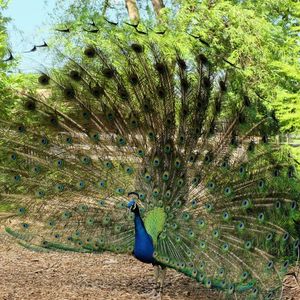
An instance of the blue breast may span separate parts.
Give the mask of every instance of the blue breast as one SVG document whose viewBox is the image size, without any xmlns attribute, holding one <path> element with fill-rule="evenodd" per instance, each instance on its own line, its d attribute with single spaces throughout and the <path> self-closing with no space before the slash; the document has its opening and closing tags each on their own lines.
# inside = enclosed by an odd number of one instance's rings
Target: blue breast
<svg viewBox="0 0 300 300">
<path fill-rule="evenodd" d="M 144 226 L 144 224 L 139 214 L 135 214 L 135 220 L 134 218 L 135 228 L 135 237 L 134 252 L 134 256 L 139 260 L 145 263 L 155 263 L 155 259 L 153 257 L 154 249 L 153 242 L 151 237 L 147 232 Z"/>
</svg>

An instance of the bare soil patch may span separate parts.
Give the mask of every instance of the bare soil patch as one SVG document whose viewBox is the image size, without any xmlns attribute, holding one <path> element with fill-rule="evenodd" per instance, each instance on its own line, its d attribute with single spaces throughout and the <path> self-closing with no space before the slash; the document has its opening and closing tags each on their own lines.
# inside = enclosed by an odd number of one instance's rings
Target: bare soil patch
<svg viewBox="0 0 300 300">
<path fill-rule="evenodd" d="M 105 253 L 99 255 L 62 252 L 54 252 L 46 253 L 32 252 L 16 244 L 14 240 L 4 233 L 0 233 L 0 300 L 44 300 L 48 299 L 55 300 L 87 299 L 91 300 L 112 299 L 124 300 L 133 299 L 154 299 L 150 294 L 154 287 L 153 269 L 151 265 L 142 264 L 132 257 L 128 256 Z M 181 299 L 196 300 L 208 299 L 212 300 L 223 299 L 219 293 L 205 289 L 194 281 L 172 270 L 168 270 L 163 300 L 177 300 Z M 285 280 L 286 287 L 283 299 L 296 300 L 300 299 L 300 289 L 295 279 L 291 276 Z"/>
</svg>

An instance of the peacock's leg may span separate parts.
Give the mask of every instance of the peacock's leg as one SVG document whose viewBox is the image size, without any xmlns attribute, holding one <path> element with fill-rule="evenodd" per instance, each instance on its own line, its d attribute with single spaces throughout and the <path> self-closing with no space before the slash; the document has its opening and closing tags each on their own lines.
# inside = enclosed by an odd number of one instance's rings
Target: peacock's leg
<svg viewBox="0 0 300 300">
<path fill-rule="evenodd" d="M 162 295 L 163 291 L 164 283 L 166 275 L 166 271 L 167 271 L 166 267 L 161 266 L 160 268 L 159 277 L 159 295 Z"/>
<path fill-rule="evenodd" d="M 156 300 L 157 294 L 158 296 L 159 286 L 160 288 L 159 284 L 159 280 L 160 268 L 158 265 L 153 265 L 154 269 L 155 285 L 153 289 L 148 295 L 151 299 L 153 296 Z"/>
<path fill-rule="evenodd" d="M 154 265 L 154 269 L 155 283 L 155 289 L 154 287 L 155 292 L 156 294 L 159 289 L 159 281 L 160 269 L 159 265 Z"/>
<path fill-rule="evenodd" d="M 153 292 L 150 294 L 154 294 L 155 298 L 157 297 L 157 299 L 162 299 L 162 295 L 164 283 L 166 272 L 166 268 L 158 265 L 154 265 L 154 266 L 155 286 Z"/>
</svg>

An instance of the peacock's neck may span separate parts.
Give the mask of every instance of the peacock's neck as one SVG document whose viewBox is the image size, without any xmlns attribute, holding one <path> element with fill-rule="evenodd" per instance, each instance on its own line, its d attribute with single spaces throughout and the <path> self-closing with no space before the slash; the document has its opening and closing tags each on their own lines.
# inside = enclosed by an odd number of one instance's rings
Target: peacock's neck
<svg viewBox="0 0 300 300">
<path fill-rule="evenodd" d="M 138 209 L 136 209 L 135 213 L 134 211 L 135 218 L 134 216 L 135 231 L 136 235 L 145 234 L 149 235 L 148 234 L 145 228 L 144 223 L 140 215 L 140 213 Z"/>
<path fill-rule="evenodd" d="M 154 247 L 153 242 L 151 237 L 147 232 L 145 228 L 144 223 L 141 217 L 138 209 L 134 212 L 135 216 L 134 218 L 135 230 L 135 237 L 134 252 L 134 256 L 139 260 L 146 263 L 154 263 L 155 261 L 153 257 L 154 249 Z"/>
</svg>

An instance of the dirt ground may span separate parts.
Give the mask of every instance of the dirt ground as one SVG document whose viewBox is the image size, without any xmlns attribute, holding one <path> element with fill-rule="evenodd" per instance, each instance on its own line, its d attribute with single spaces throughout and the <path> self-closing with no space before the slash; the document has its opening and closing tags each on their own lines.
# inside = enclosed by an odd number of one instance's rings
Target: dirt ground
<svg viewBox="0 0 300 300">
<path fill-rule="evenodd" d="M 0 300 L 49 300 L 66 300 L 75 299 L 104 300 L 116 299 L 120 300 L 137 299 L 155 299 L 150 294 L 154 287 L 153 268 L 140 262 L 129 256 L 104 253 L 100 255 L 72 253 L 38 253 L 29 251 L 14 243 L 12 238 L 0 232 Z M 192 300 L 199 300 L 208 299 L 212 300 L 223 299 L 219 294 L 199 286 L 192 280 L 172 270 L 168 270 L 163 300 L 177 300 L 181 299 Z M 285 280 L 286 287 L 283 299 L 296 300 L 300 299 L 300 289 L 294 277 L 290 277 Z"/>
</svg>

